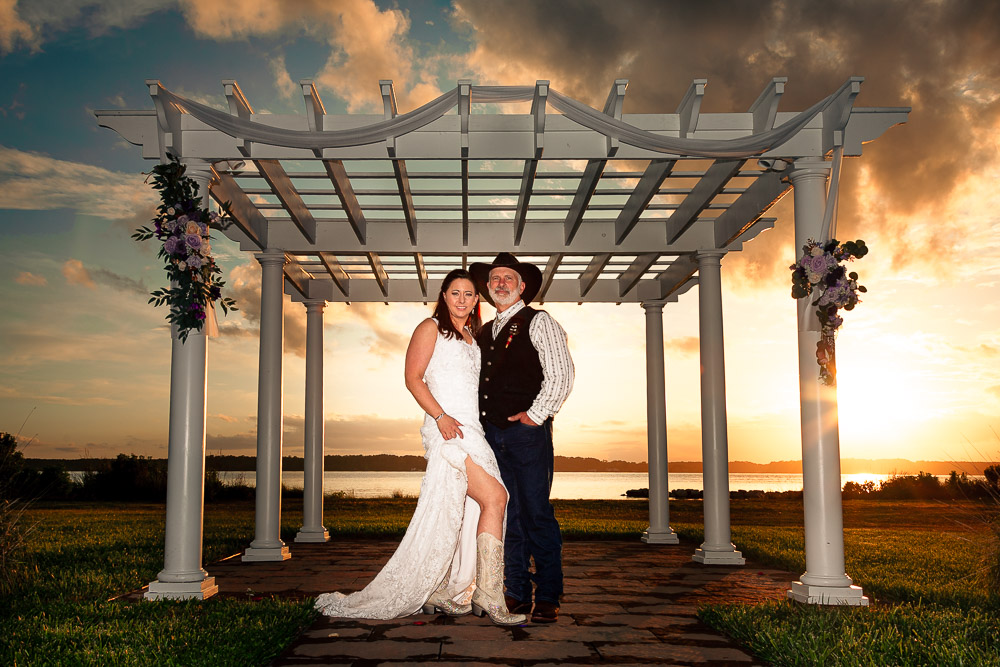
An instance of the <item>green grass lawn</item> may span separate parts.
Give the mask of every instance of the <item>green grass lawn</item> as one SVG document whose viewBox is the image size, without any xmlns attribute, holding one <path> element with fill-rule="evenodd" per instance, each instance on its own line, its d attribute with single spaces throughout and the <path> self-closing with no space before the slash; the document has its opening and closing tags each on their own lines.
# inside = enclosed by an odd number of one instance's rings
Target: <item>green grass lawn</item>
<svg viewBox="0 0 1000 667">
<path fill-rule="evenodd" d="M 34 528 L 29 541 L 31 571 L 24 573 L 25 591 L 0 607 L 0 664 L 245 665 L 267 664 L 315 617 L 308 601 L 215 599 L 200 602 L 141 604 L 110 599 L 152 581 L 163 564 L 163 505 L 93 505 L 38 505 L 27 517 Z M 970 504 L 957 503 L 849 501 L 844 504 L 847 571 L 876 603 L 869 609 L 816 608 L 789 603 L 750 605 L 715 605 L 701 610 L 703 620 L 732 636 L 762 659 L 776 664 L 913 665 L 1000 665 L 1000 613 L 995 592 L 984 587 L 980 575 L 989 534 Z M 804 571 L 801 500 L 733 500 L 733 540 L 748 558 L 797 573 Z M 566 539 L 634 539 L 649 525 L 645 500 L 554 502 Z M 334 537 L 399 537 L 404 531 L 416 502 L 413 498 L 381 499 L 328 498 L 324 521 Z M 207 505 L 205 517 L 205 563 L 240 552 L 253 538 L 253 504 L 245 503 Z M 701 541 L 701 501 L 672 501 L 670 523 L 686 540 Z M 283 504 L 282 538 L 290 542 L 301 522 L 301 502 L 287 499 Z"/>
<path fill-rule="evenodd" d="M 143 604 L 109 599 L 140 587 L 153 580 L 163 564 L 163 505 L 87 505 L 82 508 L 38 507 L 26 517 L 33 528 L 28 541 L 31 566 L 24 591 L 0 608 L 0 665 L 262 665 L 275 655 L 314 618 L 310 603 L 272 599 L 257 601 L 231 599 Z M 240 551 L 252 539 L 253 506 L 244 504 L 237 510 L 210 507 L 206 513 L 204 557 L 207 563 Z M 287 516 L 282 531 L 294 536 L 293 528 Z"/>
<path fill-rule="evenodd" d="M 807 606 L 791 602 L 708 606 L 699 612 L 706 623 L 733 637 L 760 658 L 776 665 L 1000 665 L 1000 592 L 985 582 L 990 558 L 995 558 L 995 544 L 982 517 L 982 509 L 970 503 L 852 501 L 845 503 L 845 569 L 873 601 L 873 607 L 861 609 Z M 748 558 L 798 573 L 805 571 L 803 528 L 786 525 L 746 525 L 746 515 L 733 522 L 733 540 Z M 701 539 L 701 527 L 686 525 L 677 531 L 684 537 Z"/>
</svg>

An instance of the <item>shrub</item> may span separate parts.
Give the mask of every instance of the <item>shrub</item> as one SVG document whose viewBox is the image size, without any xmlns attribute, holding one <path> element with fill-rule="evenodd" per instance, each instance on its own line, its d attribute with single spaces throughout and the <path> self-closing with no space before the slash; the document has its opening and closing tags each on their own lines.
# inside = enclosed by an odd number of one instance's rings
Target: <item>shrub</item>
<svg viewBox="0 0 1000 667">
<path fill-rule="evenodd" d="M 17 436 L 4 432 L 0 432 L 0 597 L 5 597 L 18 591 L 25 581 L 25 575 L 27 570 L 24 552 L 24 542 L 31 528 L 25 525 L 24 513 L 30 503 L 19 495 L 21 478 L 24 464 L 23 454 L 18 449 Z"/>
<path fill-rule="evenodd" d="M 932 499 L 947 499 L 951 496 L 935 476 L 921 471 L 915 476 L 908 475 L 894 476 L 880 484 L 879 493 L 880 498 L 894 500 L 917 499 L 927 500 Z"/>
<path fill-rule="evenodd" d="M 245 500 L 253 499 L 255 495 L 255 488 L 247 484 L 242 474 L 230 482 L 223 481 L 216 470 L 210 469 L 206 471 L 204 492 L 206 502 Z"/>
<path fill-rule="evenodd" d="M 871 497 L 877 493 L 877 489 L 873 481 L 869 480 L 860 484 L 852 481 L 845 482 L 842 494 L 844 498 L 867 498 Z"/>
<path fill-rule="evenodd" d="M 165 501 L 167 481 L 166 466 L 147 457 L 120 454 L 102 468 L 85 474 L 81 493 L 84 498 L 94 500 L 161 502 Z"/>
</svg>

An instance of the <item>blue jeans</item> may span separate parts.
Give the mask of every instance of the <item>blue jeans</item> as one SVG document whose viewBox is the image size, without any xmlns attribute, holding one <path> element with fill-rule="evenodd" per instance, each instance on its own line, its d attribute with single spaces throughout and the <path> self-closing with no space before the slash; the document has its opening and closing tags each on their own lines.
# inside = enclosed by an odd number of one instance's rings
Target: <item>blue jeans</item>
<svg viewBox="0 0 1000 667">
<path fill-rule="evenodd" d="M 523 602 L 532 600 L 532 579 L 536 585 L 535 599 L 557 603 L 563 592 L 563 579 L 561 561 L 561 534 L 549 497 L 553 475 L 552 419 L 539 426 L 530 426 L 518 423 L 503 430 L 488 422 L 485 426 L 485 435 L 495 454 L 503 481 L 509 493 L 505 541 L 505 574 L 506 594 Z M 529 572 L 532 557 L 536 566 L 533 577 Z"/>
</svg>

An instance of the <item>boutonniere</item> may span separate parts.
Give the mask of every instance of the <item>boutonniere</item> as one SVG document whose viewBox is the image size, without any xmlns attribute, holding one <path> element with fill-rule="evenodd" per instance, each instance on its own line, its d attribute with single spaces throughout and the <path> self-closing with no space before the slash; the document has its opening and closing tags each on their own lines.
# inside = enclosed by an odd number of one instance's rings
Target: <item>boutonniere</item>
<svg viewBox="0 0 1000 667">
<path fill-rule="evenodd" d="M 505 349 L 507 349 L 511 343 L 514 337 L 518 333 L 519 327 L 519 321 L 515 320 L 511 325 L 510 332 L 505 344 Z"/>
</svg>

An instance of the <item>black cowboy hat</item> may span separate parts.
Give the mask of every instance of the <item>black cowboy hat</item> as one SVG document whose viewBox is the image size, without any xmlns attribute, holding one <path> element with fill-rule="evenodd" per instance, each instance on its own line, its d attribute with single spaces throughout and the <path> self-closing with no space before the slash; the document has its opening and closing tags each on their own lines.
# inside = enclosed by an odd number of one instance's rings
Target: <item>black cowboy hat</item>
<svg viewBox="0 0 1000 667">
<path fill-rule="evenodd" d="M 506 252 L 500 252 L 491 264 L 479 262 L 470 264 L 469 270 L 482 297 L 491 305 L 495 305 L 489 294 L 488 286 L 490 270 L 500 267 L 511 268 L 519 274 L 525 287 L 520 299 L 527 305 L 536 295 L 541 287 L 542 279 L 542 273 L 535 265 L 524 262 L 519 262 L 513 254 Z"/>
</svg>

